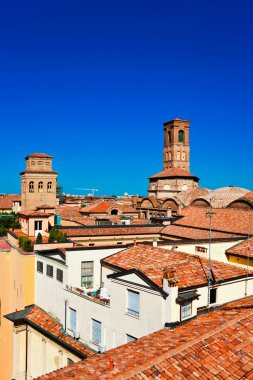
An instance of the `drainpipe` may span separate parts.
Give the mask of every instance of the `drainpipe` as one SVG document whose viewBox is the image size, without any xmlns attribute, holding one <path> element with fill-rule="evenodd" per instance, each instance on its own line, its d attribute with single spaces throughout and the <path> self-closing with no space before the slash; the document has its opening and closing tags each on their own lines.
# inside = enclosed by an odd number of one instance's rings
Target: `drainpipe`
<svg viewBox="0 0 253 380">
<path fill-rule="evenodd" d="M 68 331 L 67 330 L 67 299 L 65 299 L 65 313 L 64 328 L 64 332 Z"/>
<path fill-rule="evenodd" d="M 28 372 L 27 374 L 28 370 L 28 333 L 27 324 L 26 327 L 26 345 L 25 360 L 25 379 L 27 380 L 28 378 Z"/>
</svg>

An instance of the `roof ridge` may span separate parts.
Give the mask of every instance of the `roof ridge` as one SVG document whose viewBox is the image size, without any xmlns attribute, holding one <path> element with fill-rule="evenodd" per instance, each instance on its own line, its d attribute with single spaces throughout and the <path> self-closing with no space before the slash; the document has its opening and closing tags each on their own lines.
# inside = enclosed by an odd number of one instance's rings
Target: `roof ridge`
<svg viewBox="0 0 253 380">
<path fill-rule="evenodd" d="M 210 332 L 210 331 L 202 335 L 201 339 L 197 338 L 195 338 L 191 341 L 187 343 L 183 343 L 178 350 L 178 348 L 176 348 L 172 349 L 169 353 L 170 354 L 166 353 L 161 355 L 157 358 L 149 361 L 152 363 L 147 366 L 139 365 L 133 368 L 129 371 L 124 374 L 120 375 L 114 377 L 114 379 L 125 379 L 125 380 L 130 378 L 130 377 L 150 368 L 154 365 L 158 364 L 164 360 L 169 358 L 182 351 L 195 345 L 202 341 L 203 341 L 229 327 L 243 320 L 248 318 L 253 315 L 253 311 L 245 316 L 241 317 L 237 317 L 232 320 L 233 321 L 228 321 L 223 324 L 222 327 L 218 327 Z M 232 310 L 234 309 L 229 309 Z"/>
</svg>

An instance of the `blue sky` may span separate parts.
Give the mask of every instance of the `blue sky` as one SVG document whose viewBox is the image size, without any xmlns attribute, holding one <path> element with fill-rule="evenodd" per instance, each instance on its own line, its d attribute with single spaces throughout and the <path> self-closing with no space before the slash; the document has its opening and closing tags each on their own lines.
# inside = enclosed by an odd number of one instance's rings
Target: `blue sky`
<svg viewBox="0 0 253 380">
<path fill-rule="evenodd" d="M 34 152 L 45 152 L 54 156 L 54 169 L 59 171 L 59 181 L 66 193 L 77 193 L 76 188 L 98 188 L 101 194 L 121 194 L 125 192 L 145 195 L 148 185 L 147 177 L 162 170 L 163 123 L 177 116 L 191 120 L 191 172 L 201 178 L 200 186 L 214 188 L 231 185 L 253 189 L 252 163 L 252 122 L 253 54 L 252 48 L 253 28 L 253 4 L 251 0 L 236 1 L 170 0 L 149 1 L 85 0 L 10 0 L 0 4 L 0 95 L 1 161 L 0 192 L 20 192 L 19 172 L 23 170 L 25 165 L 24 156 Z"/>
</svg>

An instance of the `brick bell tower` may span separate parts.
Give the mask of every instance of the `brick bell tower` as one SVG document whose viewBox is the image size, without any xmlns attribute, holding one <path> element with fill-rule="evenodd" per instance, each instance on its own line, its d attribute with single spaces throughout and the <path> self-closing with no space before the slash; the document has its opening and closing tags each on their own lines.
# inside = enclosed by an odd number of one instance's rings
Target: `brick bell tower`
<svg viewBox="0 0 253 380">
<path fill-rule="evenodd" d="M 53 207 L 57 205 L 56 191 L 57 181 L 57 176 L 58 172 L 52 170 L 52 161 L 53 157 L 43 153 L 34 153 L 24 158 L 26 159 L 26 171 L 20 173 L 21 177 L 21 211 L 34 210 L 38 207 L 45 205 Z"/>
<path fill-rule="evenodd" d="M 190 167 L 189 162 L 190 158 L 189 157 L 190 152 L 189 139 L 189 134 L 190 122 L 176 117 L 176 118 L 170 121 L 164 123 L 164 139 L 163 162 L 163 170 L 168 170 L 172 168 L 180 168 L 185 170 L 189 172 Z"/>
</svg>

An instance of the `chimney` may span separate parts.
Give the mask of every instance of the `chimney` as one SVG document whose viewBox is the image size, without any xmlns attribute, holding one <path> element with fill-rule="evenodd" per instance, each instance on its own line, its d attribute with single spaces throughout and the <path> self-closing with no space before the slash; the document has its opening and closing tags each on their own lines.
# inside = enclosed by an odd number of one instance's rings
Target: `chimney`
<svg viewBox="0 0 253 380">
<path fill-rule="evenodd" d="M 157 240 L 159 239 L 154 238 L 153 241 L 153 247 L 157 247 Z"/>
<path fill-rule="evenodd" d="M 163 291 L 167 293 L 168 295 L 165 300 L 164 315 L 164 323 L 172 323 L 180 321 L 180 307 L 177 303 L 176 300 L 178 296 L 178 279 L 176 276 L 176 268 L 172 267 L 171 268 L 165 267 L 163 270 Z"/>
<path fill-rule="evenodd" d="M 163 290 L 167 291 L 165 290 L 167 289 L 168 291 L 168 288 L 177 287 L 178 285 L 178 279 L 176 276 L 176 270 L 177 269 L 173 268 L 164 267 L 163 272 Z"/>
</svg>

